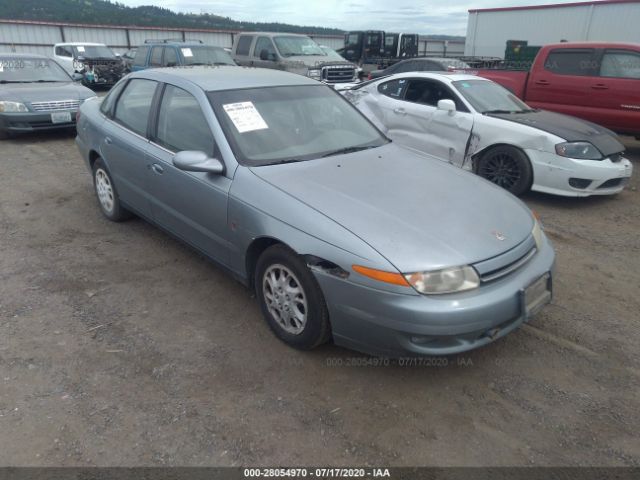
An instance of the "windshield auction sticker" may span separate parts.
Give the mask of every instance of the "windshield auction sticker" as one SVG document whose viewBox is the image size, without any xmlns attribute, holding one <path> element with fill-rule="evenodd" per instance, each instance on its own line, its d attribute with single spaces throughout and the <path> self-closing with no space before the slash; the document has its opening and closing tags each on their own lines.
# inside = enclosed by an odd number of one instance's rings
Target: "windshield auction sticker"
<svg viewBox="0 0 640 480">
<path fill-rule="evenodd" d="M 238 103 L 228 104 L 223 105 L 224 110 L 232 121 L 239 133 L 243 133 L 257 130 L 268 129 L 269 127 L 255 107 L 252 102 L 242 102 Z"/>
<path fill-rule="evenodd" d="M 186 57 L 193 57 L 193 53 L 191 49 L 192 48 L 182 48 L 181 50 L 185 58 Z"/>
</svg>

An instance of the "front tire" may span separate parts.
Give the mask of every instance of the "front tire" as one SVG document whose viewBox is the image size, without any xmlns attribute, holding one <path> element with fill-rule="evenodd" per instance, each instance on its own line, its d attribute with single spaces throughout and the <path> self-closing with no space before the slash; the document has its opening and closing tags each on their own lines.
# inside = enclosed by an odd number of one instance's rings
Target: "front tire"
<svg viewBox="0 0 640 480">
<path fill-rule="evenodd" d="M 478 161 L 477 170 L 478 175 L 505 189 L 515 195 L 521 195 L 530 189 L 533 178 L 533 171 L 529 160 L 525 153 L 515 147 L 507 146 L 497 146 L 490 149 L 483 153 Z"/>
<path fill-rule="evenodd" d="M 93 166 L 93 179 L 94 187 L 100 208 L 103 214 L 110 220 L 116 222 L 123 221 L 131 217 L 131 213 L 122 206 L 119 199 L 111 176 L 104 163 L 101 159 L 97 159 Z"/>
<path fill-rule="evenodd" d="M 274 245 L 263 252 L 256 265 L 255 278 L 255 289 L 264 318 L 277 337 L 292 347 L 303 350 L 308 350 L 326 342 L 330 337 L 329 314 L 319 284 L 304 262 L 293 251 L 282 245 Z"/>
</svg>

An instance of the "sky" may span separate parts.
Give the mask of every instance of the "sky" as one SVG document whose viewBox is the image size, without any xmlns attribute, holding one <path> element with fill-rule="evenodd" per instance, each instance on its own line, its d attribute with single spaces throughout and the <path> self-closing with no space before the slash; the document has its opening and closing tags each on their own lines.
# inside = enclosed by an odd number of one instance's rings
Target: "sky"
<svg viewBox="0 0 640 480">
<path fill-rule="evenodd" d="M 345 30 L 362 30 L 369 29 L 411 33 L 430 34 L 465 35 L 469 9 L 518 6 L 546 3 L 568 3 L 576 0 L 552 0 L 540 2 L 533 0 L 478 0 L 474 2 L 467 0 L 344 0 L 225 0 L 221 1 L 207 0 L 163 0 L 154 2 L 147 0 L 118 0 L 129 6 L 136 6 L 152 4 L 183 13 L 209 13 L 229 17 L 235 20 L 277 22 L 309 26 L 333 27 Z"/>
</svg>

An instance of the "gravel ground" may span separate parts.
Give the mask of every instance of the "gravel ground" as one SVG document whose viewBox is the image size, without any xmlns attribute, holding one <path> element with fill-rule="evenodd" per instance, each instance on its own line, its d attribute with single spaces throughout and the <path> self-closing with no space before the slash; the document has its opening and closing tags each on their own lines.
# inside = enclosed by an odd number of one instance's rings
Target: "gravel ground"
<svg viewBox="0 0 640 480">
<path fill-rule="evenodd" d="M 0 160 L 0 408 L 0 465 L 355 465 L 608 465 L 640 465 L 640 331 L 638 322 L 640 307 L 640 201 L 638 172 L 625 192 L 611 198 L 568 199 L 530 193 L 523 199 L 540 214 L 558 252 L 555 300 L 529 324 L 488 347 L 447 360 L 447 366 L 336 367 L 336 362 L 368 358 L 330 345 L 305 354 L 288 348 L 270 333 L 251 294 L 227 275 L 172 238 L 139 219 L 116 225 L 101 217 L 92 191 L 90 177 L 77 153 L 72 135 L 44 134 L 2 142 Z M 627 139 L 629 155 L 640 169 L 640 143 Z"/>
</svg>

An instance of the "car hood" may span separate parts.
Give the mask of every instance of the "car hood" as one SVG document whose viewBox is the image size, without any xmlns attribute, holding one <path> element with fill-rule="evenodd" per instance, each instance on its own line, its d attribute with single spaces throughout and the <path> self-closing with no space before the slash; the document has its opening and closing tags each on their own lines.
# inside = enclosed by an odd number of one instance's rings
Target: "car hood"
<svg viewBox="0 0 640 480">
<path fill-rule="evenodd" d="M 92 91 L 71 81 L 69 82 L 24 83 L 8 84 L 0 85 L 0 98 L 2 99 L 22 102 L 26 103 L 42 101 L 70 100 L 69 99 L 77 100 L 85 99 L 96 95 Z"/>
<path fill-rule="evenodd" d="M 292 62 L 300 62 L 309 67 L 319 66 L 324 64 L 353 65 L 352 63 L 345 60 L 342 61 L 338 60 L 334 60 L 326 56 L 321 55 L 313 56 L 301 55 L 303 56 L 295 56 L 287 57 L 286 60 Z"/>
<path fill-rule="evenodd" d="M 533 112 L 514 114 L 489 114 L 490 116 L 532 127 L 545 131 L 571 142 L 578 141 L 584 141 L 592 143 L 603 155 L 607 156 L 624 151 L 625 147 L 621 144 L 613 132 L 596 124 L 570 116 L 542 110 L 532 111 Z"/>
<path fill-rule="evenodd" d="M 481 178 L 432 157 L 414 152 L 392 143 L 379 148 L 350 154 L 297 163 L 250 168 L 257 176 L 331 219 L 356 235 L 386 258 L 401 272 L 430 270 L 451 266 L 470 264 L 497 256 L 518 245 L 531 234 L 534 219 L 528 209 L 515 197 Z"/>
</svg>

